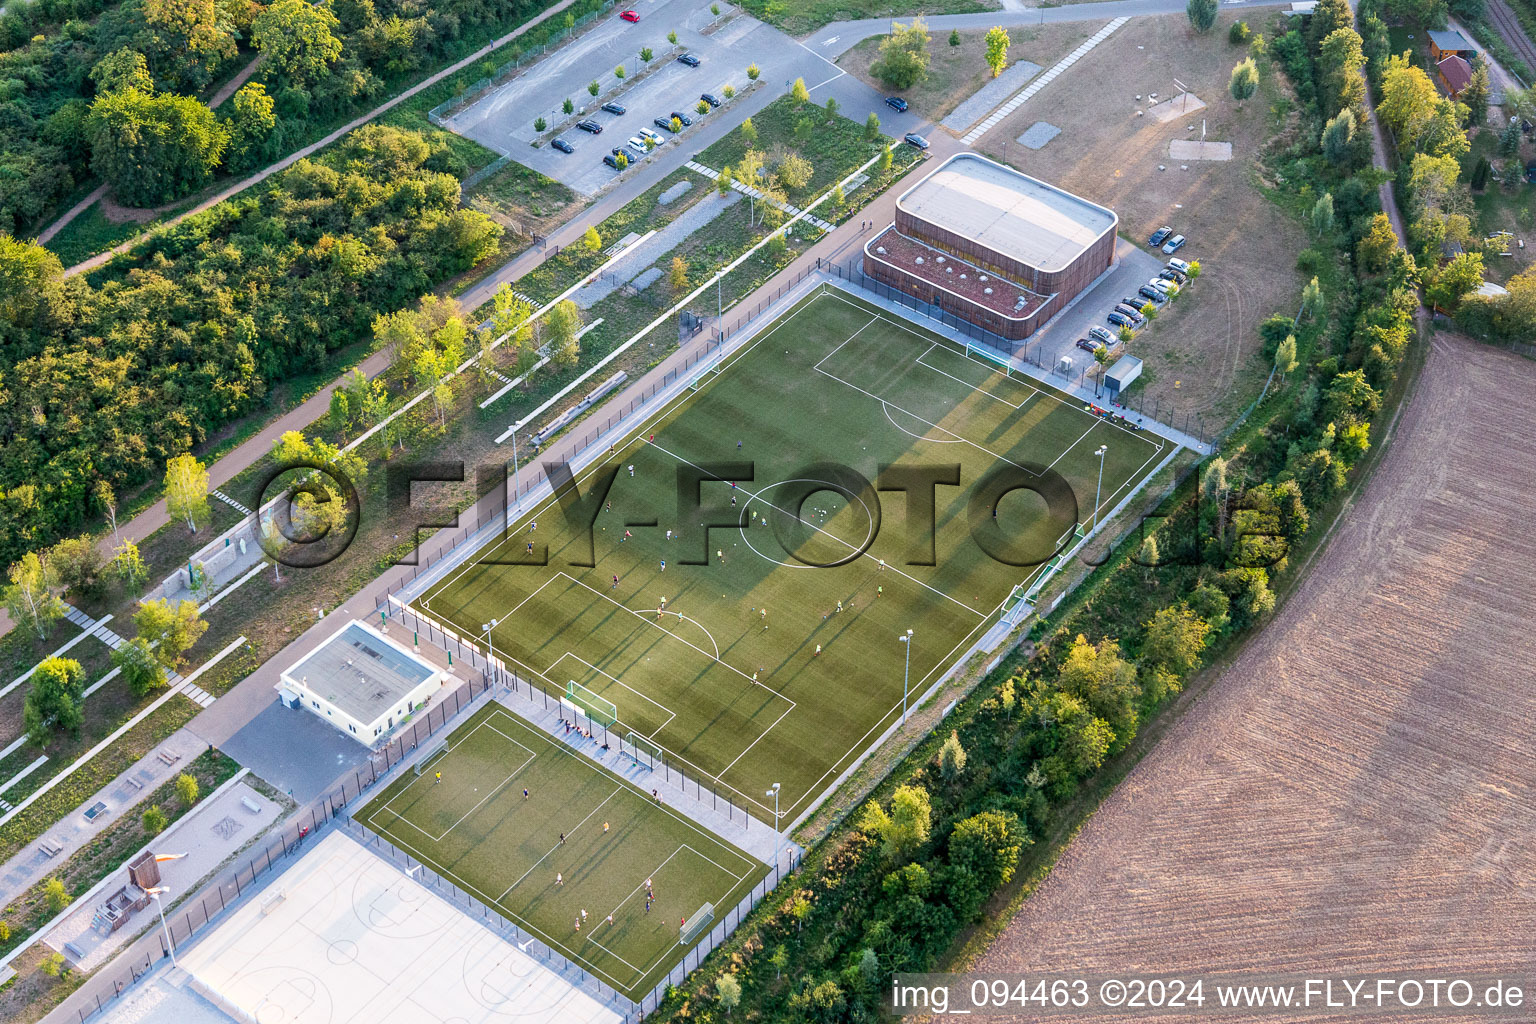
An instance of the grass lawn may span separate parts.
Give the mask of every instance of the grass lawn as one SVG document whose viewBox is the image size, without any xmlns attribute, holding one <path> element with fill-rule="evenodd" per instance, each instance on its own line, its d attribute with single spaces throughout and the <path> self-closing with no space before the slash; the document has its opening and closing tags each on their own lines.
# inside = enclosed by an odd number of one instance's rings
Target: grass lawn
<svg viewBox="0 0 1536 1024">
<path fill-rule="evenodd" d="M 406 773 L 358 813 L 359 820 L 434 869 L 632 998 L 643 996 L 671 968 L 685 947 L 679 944 L 680 923 L 710 902 L 719 916 L 741 899 L 767 868 L 623 780 L 493 704 L 454 731 L 445 750 L 425 762 L 421 775 Z M 648 907 L 647 880 L 656 898 Z"/>
<path fill-rule="evenodd" d="M 1162 442 L 1094 418 L 1071 400 L 969 357 L 951 344 L 830 291 L 812 298 L 765 332 L 718 376 L 638 428 L 639 434 L 577 483 L 590 497 L 605 472 L 618 475 L 588 537 L 581 514 L 566 518 L 549 505 L 531 512 L 541 530 L 517 532 L 432 587 L 420 604 L 471 637 L 493 617 L 496 654 L 521 675 L 558 694 L 574 679 L 616 704 L 622 731 L 644 735 L 709 785 L 771 816 L 762 792 L 779 781 L 786 824 L 815 802 L 833 778 L 902 713 L 905 647 L 896 638 L 913 628 L 909 691 L 919 695 L 983 634 L 1010 593 L 1093 511 L 1100 443 L 1108 444 L 1100 507 L 1112 507 L 1166 452 Z M 888 495 L 883 529 L 873 481 L 884 467 L 944 467 L 961 482 L 935 490 L 937 530 L 906 529 L 906 502 Z M 979 483 L 997 468 L 1011 466 L 1031 482 L 1038 467 L 1050 466 L 1072 491 L 1049 509 L 1035 492 L 1018 488 L 996 500 Z M 741 483 L 686 484 L 678 474 L 706 464 Z M 696 493 L 705 508 L 683 519 L 678 496 Z"/>
<path fill-rule="evenodd" d="M 802 35 L 830 22 L 878 17 L 910 17 L 912 13 L 909 5 L 883 0 L 743 0 L 741 7 L 757 17 L 776 25 L 793 35 Z M 926 16 L 998 10 L 1001 5 L 993 0 L 934 0 L 924 4 L 921 13 Z"/>
<path fill-rule="evenodd" d="M 812 164 L 812 176 L 803 188 L 788 191 L 789 201 L 798 205 L 820 194 L 878 153 L 890 141 L 882 137 L 872 141 L 864 137 L 864 125 L 840 114 L 832 115 L 816 104 L 798 104 L 788 94 L 772 102 L 750 119 L 757 132 L 756 142 L 751 144 L 739 127 L 704 150 L 696 159 L 703 164 L 717 170 L 727 165 L 735 167 L 750 147 L 765 154 L 767 167 L 774 170 L 784 155 L 794 151 Z"/>
</svg>

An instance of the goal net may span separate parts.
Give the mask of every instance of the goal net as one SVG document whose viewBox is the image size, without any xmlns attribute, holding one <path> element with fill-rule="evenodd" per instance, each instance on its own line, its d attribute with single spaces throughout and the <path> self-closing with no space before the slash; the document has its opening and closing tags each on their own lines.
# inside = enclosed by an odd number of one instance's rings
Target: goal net
<svg viewBox="0 0 1536 1024">
<path fill-rule="evenodd" d="M 424 753 L 414 762 L 413 773 L 418 776 L 430 770 L 432 763 L 439 760 L 447 747 L 448 739 L 447 735 L 433 739 L 429 739 L 422 749 Z"/>
<path fill-rule="evenodd" d="M 572 680 L 567 683 L 565 699 L 595 723 L 606 728 L 612 726 L 618 721 L 616 706 L 610 701 L 593 692 L 583 685 Z"/>
<path fill-rule="evenodd" d="M 685 919 L 680 926 L 680 945 L 686 945 L 697 938 L 701 934 L 714 922 L 715 910 L 713 903 L 705 903 L 695 914 Z"/>
<path fill-rule="evenodd" d="M 621 742 L 621 752 L 631 757 L 635 764 L 653 770 L 662 760 L 662 748 L 652 740 L 638 733 L 630 732 Z"/>
</svg>

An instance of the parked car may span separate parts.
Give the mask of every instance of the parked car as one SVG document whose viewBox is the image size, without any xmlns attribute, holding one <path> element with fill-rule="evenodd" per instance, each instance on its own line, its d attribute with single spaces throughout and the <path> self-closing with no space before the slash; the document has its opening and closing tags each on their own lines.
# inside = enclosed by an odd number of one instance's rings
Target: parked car
<svg viewBox="0 0 1536 1024">
<path fill-rule="evenodd" d="M 723 101 L 711 93 L 706 92 L 701 94 L 700 99 L 708 104 L 712 107 L 720 107 Z"/>
<path fill-rule="evenodd" d="M 681 129 L 674 127 L 671 118 L 658 117 L 653 120 L 653 124 L 665 130 L 670 133 L 675 133 Z"/>
<path fill-rule="evenodd" d="M 551 147 L 563 153 L 570 154 L 574 152 L 574 147 L 562 138 L 557 137 L 551 143 Z"/>
<path fill-rule="evenodd" d="M 885 99 L 885 104 L 899 113 L 908 111 L 909 106 L 908 102 L 900 97 L 890 96 Z"/>
<path fill-rule="evenodd" d="M 1133 326 L 1139 326 L 1145 322 L 1145 316 L 1139 312 L 1139 308 L 1133 305 L 1121 304 L 1115 305 L 1115 311 L 1122 314 L 1131 320 Z"/>
<path fill-rule="evenodd" d="M 1162 247 L 1163 253 L 1170 255 L 1174 253 L 1184 245 L 1186 241 L 1185 236 L 1181 235 L 1175 235 L 1165 242 Z"/>
<path fill-rule="evenodd" d="M 1145 303 L 1145 299 L 1127 296 L 1119 301 L 1134 310 L 1139 311 Z"/>
<path fill-rule="evenodd" d="M 1148 242 L 1149 246 L 1155 248 L 1161 246 L 1163 242 L 1174 232 L 1170 226 L 1163 226 L 1153 233 Z"/>
<path fill-rule="evenodd" d="M 602 105 L 601 110 L 616 115 L 623 115 L 627 113 L 627 108 L 620 104 L 615 102 L 607 102 Z"/>
<path fill-rule="evenodd" d="M 1190 264 L 1182 259 L 1174 258 L 1170 258 L 1166 263 L 1166 267 L 1172 269 L 1176 270 L 1187 275 L 1190 268 Z"/>
<path fill-rule="evenodd" d="M 663 144 L 665 140 L 663 136 L 649 128 L 641 128 L 638 133 L 641 138 L 654 144 L 659 145 Z"/>
<path fill-rule="evenodd" d="M 593 134 L 601 134 L 604 129 L 600 123 L 590 119 L 584 119 L 577 122 L 575 127 L 583 131 Z"/>
<path fill-rule="evenodd" d="M 1099 343 L 1087 338 L 1079 338 L 1075 343 L 1077 347 L 1091 353 L 1099 347 Z"/>
<path fill-rule="evenodd" d="M 1177 282 L 1170 279 L 1157 278 L 1149 282 L 1149 286 L 1157 290 L 1166 298 L 1170 297 L 1179 291 L 1180 287 Z"/>
<path fill-rule="evenodd" d="M 700 66 L 702 62 L 700 58 L 690 53 L 685 53 L 676 58 L 678 62 L 690 67 L 696 68 Z"/>
<path fill-rule="evenodd" d="M 1109 323 L 1118 326 L 1128 327 L 1133 326 L 1132 321 L 1123 314 L 1117 311 L 1111 311 L 1106 318 Z"/>
<path fill-rule="evenodd" d="M 1172 268 L 1166 268 L 1158 274 L 1160 279 L 1174 281 L 1181 285 L 1187 280 L 1187 276 L 1181 272 Z"/>
<path fill-rule="evenodd" d="M 611 153 L 604 155 L 603 160 L 605 164 L 615 169 L 621 169 L 616 155 Z"/>
<path fill-rule="evenodd" d="M 1145 285 L 1139 288 L 1138 293 L 1141 296 L 1155 304 L 1160 304 L 1166 302 L 1168 297 L 1165 293 L 1148 285 Z"/>
<path fill-rule="evenodd" d="M 620 15 L 621 19 L 631 23 L 638 23 L 640 16 L 638 12 L 634 10 L 624 10 Z"/>
<path fill-rule="evenodd" d="M 926 150 L 930 148 L 929 142 L 922 136 L 916 133 L 907 133 L 904 137 L 904 141 L 920 150 Z"/>
<path fill-rule="evenodd" d="M 693 122 L 691 117 L 685 113 L 675 110 L 670 113 L 670 117 L 677 119 L 684 127 L 690 126 Z"/>
<path fill-rule="evenodd" d="M 1094 326 L 1089 329 L 1089 335 L 1100 342 L 1105 345 L 1113 344 L 1115 338 L 1106 328 L 1099 326 Z"/>
<path fill-rule="evenodd" d="M 632 137 L 627 140 L 626 145 L 632 152 L 638 156 L 643 156 L 648 152 L 648 148 L 644 139 L 638 135 Z"/>
</svg>

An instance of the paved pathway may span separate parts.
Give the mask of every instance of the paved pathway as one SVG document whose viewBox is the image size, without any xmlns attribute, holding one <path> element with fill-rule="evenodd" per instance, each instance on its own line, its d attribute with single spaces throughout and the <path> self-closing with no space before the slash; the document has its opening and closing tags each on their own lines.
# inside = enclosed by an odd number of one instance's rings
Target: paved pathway
<svg viewBox="0 0 1536 1024">
<path fill-rule="evenodd" d="M 1130 20 L 1127 15 L 1115 18 L 1042 75 L 1035 79 L 968 132 L 961 140 L 968 145 L 973 145 L 989 131 L 1056 78 L 1062 74 L 1105 39 Z"/>
<path fill-rule="evenodd" d="M 720 172 L 690 159 L 685 165 L 686 168 L 708 178 L 712 181 L 718 181 Z M 764 200 L 764 193 L 758 189 L 750 187 L 738 180 L 733 180 L 731 184 L 734 190 L 755 200 Z M 800 215 L 801 209 L 793 205 L 772 200 L 766 200 L 779 209 L 791 216 Z M 813 215 L 808 214 L 804 219 L 823 231 L 831 231 L 834 225 Z"/>
</svg>

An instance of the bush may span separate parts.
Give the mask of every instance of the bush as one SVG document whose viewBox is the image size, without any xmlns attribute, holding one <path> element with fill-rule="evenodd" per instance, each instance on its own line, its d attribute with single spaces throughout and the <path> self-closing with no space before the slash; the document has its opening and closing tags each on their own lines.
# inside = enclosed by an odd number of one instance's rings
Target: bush
<svg viewBox="0 0 1536 1024">
<path fill-rule="evenodd" d="M 196 802 L 199 796 L 199 785 L 197 779 L 191 774 L 184 772 L 177 776 L 175 783 L 175 788 L 178 800 L 185 806 L 190 806 Z"/>
<path fill-rule="evenodd" d="M 1235 45 L 1246 45 L 1252 37 L 1252 32 L 1246 21 L 1239 20 L 1233 23 L 1229 30 L 1229 42 Z"/>
<path fill-rule="evenodd" d="M 50 912 L 57 914 L 65 909 L 70 903 L 72 898 L 59 878 L 54 877 L 47 880 L 44 887 L 44 900 Z"/>
<path fill-rule="evenodd" d="M 534 128 L 537 133 L 543 133 L 547 128 L 547 121 L 542 116 L 535 119 L 534 124 Z"/>
<path fill-rule="evenodd" d="M 157 806 L 151 806 L 143 812 L 142 822 L 145 832 L 151 836 L 157 835 L 165 829 L 168 823 L 165 813 Z"/>
</svg>

